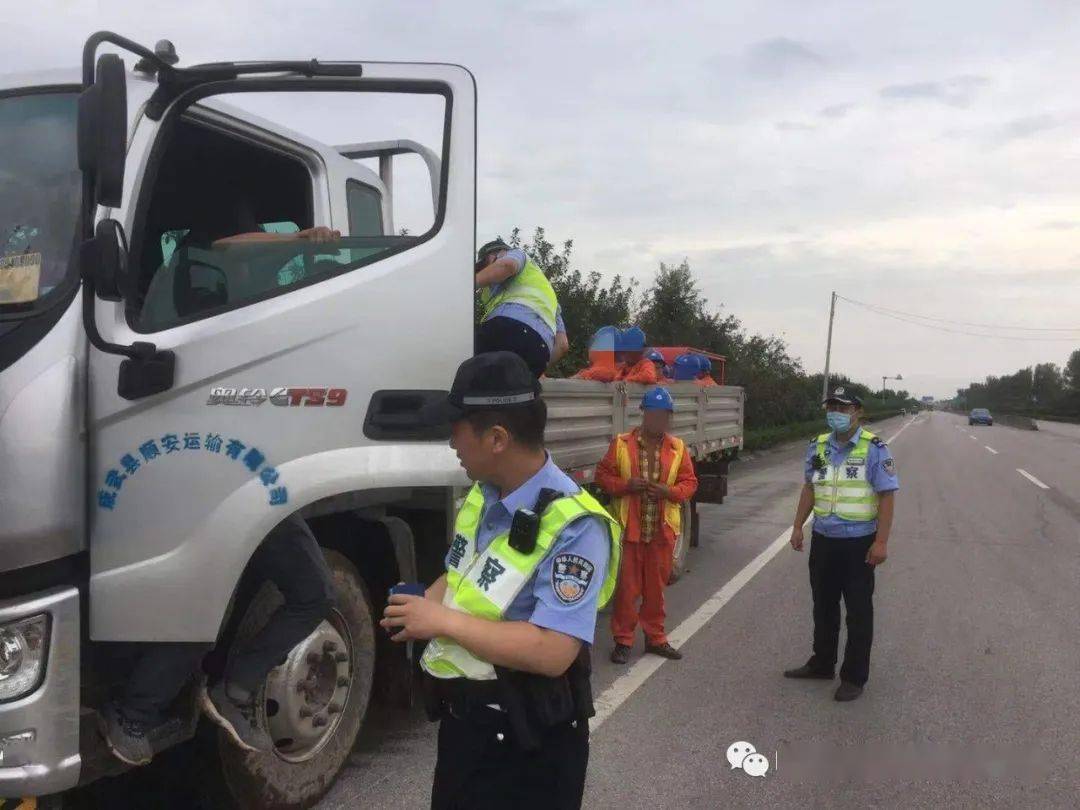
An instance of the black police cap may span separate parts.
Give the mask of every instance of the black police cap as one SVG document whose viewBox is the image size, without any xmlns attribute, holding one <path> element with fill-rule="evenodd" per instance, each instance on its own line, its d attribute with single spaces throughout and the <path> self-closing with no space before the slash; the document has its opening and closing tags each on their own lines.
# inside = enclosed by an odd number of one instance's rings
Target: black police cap
<svg viewBox="0 0 1080 810">
<path fill-rule="evenodd" d="M 525 406 L 540 398 L 540 385 L 523 359 L 513 352 L 498 351 L 479 354 L 465 361 L 459 366 L 449 394 L 445 399 L 432 403 L 424 412 L 424 422 L 432 425 L 458 421 L 466 416 L 470 411 L 495 410 Z"/>
<path fill-rule="evenodd" d="M 849 392 L 842 386 L 837 386 L 826 398 L 822 403 L 827 405 L 830 402 L 836 402 L 846 405 L 855 405 L 859 407 L 863 407 L 863 402 L 859 396 L 853 392 Z"/>
<path fill-rule="evenodd" d="M 485 244 L 478 250 L 476 259 L 475 268 L 477 271 L 482 268 L 487 256 L 491 253 L 503 250 L 511 250 L 510 246 L 500 237 Z"/>
</svg>

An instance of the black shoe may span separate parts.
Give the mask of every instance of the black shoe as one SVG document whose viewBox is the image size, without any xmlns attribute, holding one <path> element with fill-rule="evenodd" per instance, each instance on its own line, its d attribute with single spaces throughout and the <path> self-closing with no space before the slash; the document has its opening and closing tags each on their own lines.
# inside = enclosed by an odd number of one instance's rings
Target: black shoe
<svg viewBox="0 0 1080 810">
<path fill-rule="evenodd" d="M 680 660 L 683 658 L 682 654 L 667 642 L 660 645 L 654 645 L 646 644 L 645 649 L 645 653 L 652 654 L 671 660 Z"/>
<path fill-rule="evenodd" d="M 797 668 L 785 670 L 783 673 L 784 677 L 795 679 L 810 679 L 831 680 L 835 677 L 832 669 L 826 670 L 813 666 L 809 663 Z"/>
<path fill-rule="evenodd" d="M 627 664 L 629 660 L 632 647 L 617 643 L 611 652 L 610 659 L 613 663 L 623 665 Z"/>
<path fill-rule="evenodd" d="M 253 752 L 267 752 L 273 750 L 273 741 L 260 722 L 257 706 L 258 695 L 243 701 L 232 698 L 227 693 L 223 679 L 212 687 L 203 689 L 201 693 L 201 705 L 208 717 L 228 733 L 231 738 L 243 749 Z"/>
<path fill-rule="evenodd" d="M 117 759 L 131 766 L 141 766 L 152 762 L 153 751 L 149 737 L 151 727 L 143 723 L 128 718 L 116 702 L 108 702 L 98 714 L 98 727 L 110 751 Z"/>
<path fill-rule="evenodd" d="M 852 701 L 860 697 L 863 692 L 863 687 L 843 680 L 833 696 L 835 700 L 841 702 L 845 702 Z"/>
</svg>

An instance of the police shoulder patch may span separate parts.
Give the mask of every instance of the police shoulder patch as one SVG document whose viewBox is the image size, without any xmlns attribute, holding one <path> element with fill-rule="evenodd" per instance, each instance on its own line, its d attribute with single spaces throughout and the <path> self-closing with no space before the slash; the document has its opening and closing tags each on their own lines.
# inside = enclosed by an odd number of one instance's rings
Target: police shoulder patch
<svg viewBox="0 0 1080 810">
<path fill-rule="evenodd" d="M 887 445 L 879 436 L 874 436 L 871 440 L 871 444 L 880 448 L 888 447 Z"/>
<path fill-rule="evenodd" d="M 892 476 L 896 476 L 896 466 L 893 458 L 886 458 L 882 464 L 882 468 L 886 474 Z"/>
<path fill-rule="evenodd" d="M 552 589 L 561 603 L 568 605 L 572 605 L 582 601 L 591 583 L 595 569 L 594 563 L 583 557 L 573 554 L 559 554 L 553 560 L 551 580 Z"/>
</svg>

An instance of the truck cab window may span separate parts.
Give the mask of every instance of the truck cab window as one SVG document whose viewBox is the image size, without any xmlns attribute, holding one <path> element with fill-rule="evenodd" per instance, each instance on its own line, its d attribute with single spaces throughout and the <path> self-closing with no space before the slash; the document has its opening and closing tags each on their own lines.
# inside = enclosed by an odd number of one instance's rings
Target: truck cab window
<svg viewBox="0 0 1080 810">
<path fill-rule="evenodd" d="M 350 234 L 352 236 L 374 236 L 383 234 L 382 199 L 377 189 L 355 180 L 349 180 L 346 187 Z"/>
</svg>

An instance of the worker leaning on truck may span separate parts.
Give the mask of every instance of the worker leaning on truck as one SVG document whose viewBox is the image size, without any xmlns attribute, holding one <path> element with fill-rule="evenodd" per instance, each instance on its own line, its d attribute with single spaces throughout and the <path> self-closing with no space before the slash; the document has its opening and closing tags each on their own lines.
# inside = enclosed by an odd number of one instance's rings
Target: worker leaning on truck
<svg viewBox="0 0 1080 810">
<path fill-rule="evenodd" d="M 838 386 L 825 400 L 829 431 L 809 443 L 805 464 L 805 481 L 799 500 L 790 542 L 795 551 L 803 550 L 803 525 L 812 511 L 814 515 L 809 563 L 814 619 L 813 653 L 806 665 L 783 672 L 789 678 L 833 680 L 838 651 L 841 595 L 847 610 L 847 640 L 840 674 L 841 682 L 833 697 L 839 702 L 859 698 L 868 679 L 873 627 L 873 596 L 876 567 L 887 560 L 887 544 L 893 522 L 894 494 L 899 488 L 896 465 L 883 440 L 861 427 L 862 399 Z"/>
<path fill-rule="evenodd" d="M 539 378 L 551 364 L 558 362 L 568 351 L 569 345 L 560 307 L 553 287 L 541 269 L 519 248 L 512 248 L 500 238 L 484 244 L 478 252 L 475 267 L 475 286 L 481 290 L 482 318 L 476 337 L 476 352 L 511 351 L 523 358 L 535 377 Z"/>
<path fill-rule="evenodd" d="M 396 641 L 429 640 L 422 659 L 428 717 L 441 721 L 432 797 L 433 808 L 578 808 L 582 802 L 589 747 L 588 717 L 593 716 L 590 653 L 597 613 L 613 593 L 620 552 L 620 530 L 606 510 L 555 465 L 543 445 L 546 411 L 537 380 L 521 358 L 507 351 L 479 355 L 460 365 L 448 398 L 428 412 L 431 423 L 452 423 L 451 444 L 473 485 L 457 514 L 444 574 L 420 596 L 392 595 L 381 624 Z"/>
<path fill-rule="evenodd" d="M 671 574 L 675 544 L 681 530 L 682 504 L 695 494 L 698 484 L 691 457 L 684 442 L 669 433 L 674 407 L 672 397 L 665 387 L 654 387 L 643 396 L 641 407 L 643 414 L 642 427 L 615 437 L 596 471 L 596 483 L 614 498 L 613 508 L 624 531 L 623 553 L 611 624 L 615 643 L 611 656 L 613 663 L 624 664 L 628 662 L 639 620 L 645 635 L 645 651 L 669 659 L 682 659 L 682 654 L 671 646 L 666 636 L 664 590 Z"/>
<path fill-rule="evenodd" d="M 200 693 L 201 708 L 211 720 L 223 728 L 235 743 L 246 751 L 272 751 L 275 743 L 262 725 L 258 709 L 266 676 L 329 614 L 335 597 L 332 575 L 313 533 L 299 514 L 293 514 L 274 527 L 252 556 L 251 570 L 257 579 L 273 582 L 284 600 L 256 634 L 234 645 L 223 677 Z M 149 763 L 154 755 L 152 736 L 169 722 L 168 707 L 199 668 L 202 659 L 211 645 L 194 643 L 146 643 L 137 658 L 119 699 L 106 703 L 99 715 L 99 729 L 113 755 L 127 764 L 135 766 Z"/>
</svg>

